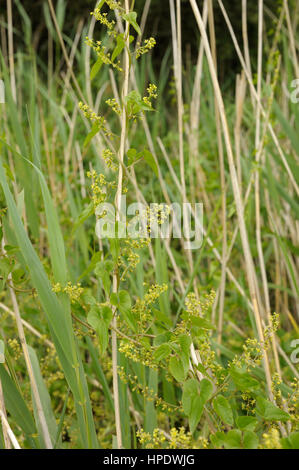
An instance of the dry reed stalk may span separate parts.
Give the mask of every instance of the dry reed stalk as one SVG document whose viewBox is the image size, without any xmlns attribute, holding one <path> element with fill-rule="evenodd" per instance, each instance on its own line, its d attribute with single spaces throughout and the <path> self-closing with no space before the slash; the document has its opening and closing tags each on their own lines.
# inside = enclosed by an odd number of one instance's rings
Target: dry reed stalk
<svg viewBox="0 0 299 470">
<path fill-rule="evenodd" d="M 236 207 L 242 245 L 246 268 L 247 278 L 255 319 L 256 326 L 260 343 L 264 345 L 264 337 L 261 322 L 261 318 L 258 303 L 257 283 L 255 282 L 256 276 L 248 239 L 247 231 L 245 223 L 243 206 L 237 177 L 229 132 L 223 100 L 218 80 L 209 43 L 201 15 L 195 0 L 189 0 L 202 37 L 211 77 L 219 111 L 224 138 L 226 147 L 232 185 Z M 263 362 L 269 397 L 273 400 L 271 375 L 267 353 L 263 346 Z"/>
<path fill-rule="evenodd" d="M 15 450 L 16 449 L 21 449 L 21 448 L 9 424 L 5 415 L 1 409 L 0 410 L 0 415 L 2 422 L 2 426 L 5 431 L 9 437 L 10 440 Z"/>
<path fill-rule="evenodd" d="M 225 296 L 226 274 L 227 240 L 227 231 L 226 208 L 226 186 L 225 179 L 224 156 L 221 127 L 220 116 L 216 98 L 214 97 L 215 116 L 217 137 L 217 141 L 219 157 L 220 177 L 220 181 L 222 205 L 221 217 L 222 229 L 222 242 L 221 265 L 221 275 L 219 291 L 219 305 L 218 328 L 217 342 L 220 346 L 222 340 L 224 306 Z M 211 49 L 214 66 L 217 75 L 217 66 L 216 43 L 213 8 L 212 0 L 208 0 L 208 8 L 209 28 L 211 43 Z M 220 355 L 220 351 L 218 348 L 218 352 Z"/>
<path fill-rule="evenodd" d="M 265 117 L 265 111 L 260 100 L 259 99 L 255 88 L 252 79 L 250 78 L 248 70 L 240 49 L 239 45 L 230 21 L 226 11 L 221 0 L 217 0 L 221 9 L 234 44 L 235 48 L 248 82 L 253 95 L 258 107 L 260 107 L 262 117 Z M 299 195 L 299 187 L 290 168 L 285 156 L 279 143 L 278 139 L 270 122 L 268 122 L 267 126 L 272 139 L 275 146 L 277 150 L 289 177 L 293 187 L 297 195 Z"/>
<path fill-rule="evenodd" d="M 14 61 L 14 56 L 13 27 L 12 6 L 12 2 L 11 0 L 7 0 L 7 12 L 8 34 L 8 58 L 9 62 L 10 78 L 11 90 L 13 98 L 15 102 L 17 101 L 16 84 L 15 72 Z"/>
</svg>

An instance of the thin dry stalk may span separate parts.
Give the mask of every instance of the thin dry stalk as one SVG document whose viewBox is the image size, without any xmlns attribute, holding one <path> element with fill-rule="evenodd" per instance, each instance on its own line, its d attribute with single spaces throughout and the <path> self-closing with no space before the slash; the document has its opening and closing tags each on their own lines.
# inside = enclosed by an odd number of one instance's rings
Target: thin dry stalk
<svg viewBox="0 0 299 470">
<path fill-rule="evenodd" d="M 242 0 L 242 32 L 243 40 L 244 56 L 249 76 L 252 81 L 252 74 L 250 57 L 249 50 L 248 34 L 247 25 L 247 0 Z M 255 105 L 255 101 L 253 96 L 252 94 L 252 90 L 250 90 L 250 94 L 253 107 Z"/>
<path fill-rule="evenodd" d="M 82 92 L 75 75 L 68 55 L 66 49 L 58 23 L 53 5 L 52 0 L 48 0 L 48 2 L 51 14 L 59 40 L 66 63 L 70 71 L 71 77 L 74 83 L 76 90 L 77 91 L 79 95 L 81 100 L 85 103 L 85 99 Z"/>
<path fill-rule="evenodd" d="M 250 295 L 253 307 L 258 337 L 261 344 L 264 344 L 264 337 L 261 322 L 260 313 L 258 305 L 258 300 L 257 286 L 255 281 L 256 277 L 245 223 L 243 206 L 234 161 L 227 120 L 222 96 L 216 73 L 209 43 L 201 15 L 195 0 L 190 0 L 191 5 L 203 40 L 211 77 L 219 111 L 226 148 L 232 185 L 236 207 L 245 262 Z M 273 399 L 272 389 L 271 387 L 272 383 L 268 358 L 265 348 L 263 346 L 263 361 L 269 397 Z"/>
<path fill-rule="evenodd" d="M 238 178 L 240 189 L 242 192 L 242 177 L 241 154 L 241 129 L 243 114 L 243 107 L 245 99 L 246 93 L 246 78 L 244 72 L 242 71 L 241 75 L 237 75 L 236 86 L 236 97 L 235 101 L 236 105 L 236 118 L 234 130 L 235 151 L 236 157 L 236 163 Z"/>
<path fill-rule="evenodd" d="M 287 26 L 290 44 L 292 59 L 296 77 L 299 77 L 299 72 L 298 57 L 296 51 L 295 40 L 294 33 L 291 21 L 288 3 L 286 0 L 283 0 L 284 7 L 285 11 Z"/>
<path fill-rule="evenodd" d="M 264 118 L 266 114 L 261 102 L 258 97 L 257 93 L 252 80 L 249 75 L 247 67 L 243 57 L 237 40 L 229 18 L 221 0 L 217 0 L 218 2 L 226 22 L 236 50 L 238 56 L 245 73 L 246 77 L 255 100 L 261 111 L 261 114 Z M 299 196 L 299 187 L 290 168 L 285 156 L 279 143 L 278 139 L 270 122 L 268 122 L 267 125 L 270 134 L 274 144 L 278 152 L 284 166 L 290 179 L 290 181 L 297 195 Z"/>
<path fill-rule="evenodd" d="M 26 328 L 37 337 L 40 339 L 42 339 L 45 344 L 51 348 L 54 348 L 54 344 L 50 341 L 47 339 L 37 330 L 29 323 L 25 320 L 22 319 L 22 323 L 24 326 Z M 14 312 L 1 302 L 0 303 L 0 308 L 1 308 L 6 312 L 13 317 L 15 317 L 15 316 Z"/>
<path fill-rule="evenodd" d="M 221 220 L 223 235 L 222 233 L 221 275 L 219 291 L 219 306 L 218 329 L 218 334 L 217 341 L 220 346 L 222 339 L 224 304 L 225 296 L 226 274 L 227 240 L 226 202 L 226 190 L 225 179 L 224 156 L 222 137 L 220 117 L 216 97 L 214 97 L 215 116 L 217 137 L 217 141 L 219 157 L 220 178 L 222 205 Z M 211 41 L 211 49 L 215 71 L 217 75 L 216 35 L 215 37 L 214 17 L 212 0 L 208 0 L 209 29 Z M 218 351 L 220 355 L 220 350 L 218 350 Z"/>
<path fill-rule="evenodd" d="M 11 0 L 7 0 L 7 11 L 8 33 L 8 50 L 9 66 L 10 74 L 11 90 L 14 101 L 16 102 L 17 98 L 16 87 L 15 70 L 14 65 L 14 56 L 13 33 L 13 29 L 12 6 L 12 2 Z"/>
<path fill-rule="evenodd" d="M 7 433 L 14 448 L 15 449 L 21 449 L 21 448 L 9 424 L 5 415 L 1 409 L 0 410 L 0 415 L 2 422 L 2 427 L 4 428 Z"/>
<path fill-rule="evenodd" d="M 172 27 L 173 47 L 175 48 L 173 52 L 174 56 L 174 67 L 177 97 L 178 134 L 179 136 L 179 152 L 180 174 L 180 180 L 182 191 L 182 197 L 184 216 L 184 220 L 188 220 L 185 216 L 187 199 L 185 173 L 184 150 L 183 119 L 184 108 L 183 105 L 182 78 L 182 47 L 181 24 L 181 0 L 176 0 L 176 14 L 175 16 L 174 0 L 170 0 L 171 23 Z M 187 257 L 191 272 L 193 272 L 193 262 L 191 250 L 186 250 Z M 196 279 L 194 279 L 193 284 L 195 294 L 198 295 L 198 292 Z M 176 25 L 175 22 L 175 17 L 176 19 Z"/>
</svg>

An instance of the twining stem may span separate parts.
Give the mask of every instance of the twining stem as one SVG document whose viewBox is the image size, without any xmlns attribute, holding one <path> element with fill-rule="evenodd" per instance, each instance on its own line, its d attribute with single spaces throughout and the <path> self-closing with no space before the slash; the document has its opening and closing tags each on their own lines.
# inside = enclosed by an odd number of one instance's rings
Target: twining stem
<svg viewBox="0 0 299 470">
<path fill-rule="evenodd" d="M 129 24 L 127 21 L 125 34 L 126 42 L 126 47 L 124 51 L 124 78 L 122 94 L 121 134 L 120 143 L 118 154 L 119 165 L 118 178 L 118 183 L 116 195 L 116 222 L 120 221 L 121 202 L 123 175 L 123 166 L 127 128 L 127 123 L 126 110 L 124 100 L 128 93 L 130 60 L 129 55 Z M 117 357 L 118 353 L 117 344 L 117 311 L 115 308 L 112 324 L 112 358 L 113 380 L 113 388 L 115 411 L 115 418 L 117 442 L 118 448 L 122 448 L 122 439 L 120 413 L 118 377 L 118 361 Z M 118 274 L 116 271 L 113 276 L 113 292 L 117 294 L 118 288 Z M 129 4 L 128 0 L 125 0 L 125 5 L 126 13 L 129 14 Z"/>
</svg>

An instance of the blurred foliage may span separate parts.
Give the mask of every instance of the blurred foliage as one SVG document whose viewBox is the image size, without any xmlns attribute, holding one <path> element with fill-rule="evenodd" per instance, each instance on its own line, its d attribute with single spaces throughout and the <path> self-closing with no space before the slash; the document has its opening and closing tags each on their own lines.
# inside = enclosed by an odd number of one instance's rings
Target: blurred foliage
<svg viewBox="0 0 299 470">
<path fill-rule="evenodd" d="M 160 46 L 154 50 L 154 64 L 158 68 L 167 48 L 171 45 L 171 30 L 169 8 L 169 1 L 152 0 L 149 13 L 145 32 L 145 36 L 154 36 Z M 225 25 L 224 19 L 217 1 L 214 1 L 214 9 L 220 79 L 227 78 L 231 72 L 237 72 L 240 67 L 229 33 Z M 31 20 L 35 39 L 33 43 L 38 46 L 39 52 L 43 57 L 47 54 L 47 28 L 43 13 L 43 5 L 48 0 L 22 0 L 21 3 Z M 182 18 L 188 18 L 188 21 L 182 21 L 182 33 L 184 52 L 188 60 L 194 63 L 197 57 L 199 35 L 197 26 L 188 0 L 182 0 Z M 76 0 L 76 2 L 65 0 L 66 6 L 63 21 L 63 31 L 68 37 L 73 35 L 80 20 L 88 20 L 91 11 L 96 3 L 95 0 Z M 242 1 L 223 0 L 224 5 L 228 12 L 238 40 L 242 45 Z M 247 1 L 248 15 L 248 31 L 251 56 L 254 60 L 257 45 L 257 2 Z M 17 39 L 22 40 L 21 27 L 22 18 L 15 7 L 13 20 Z M 264 4 L 275 14 L 281 4 L 281 0 L 265 0 Z M 135 0 L 135 10 L 141 15 L 145 4 L 145 0 Z M 6 14 L 6 2 L 2 1 L 0 7 L 0 15 L 5 22 Z M 63 4 L 63 0 L 52 0 L 56 9 L 58 3 Z M 267 15 L 266 20 L 271 28 L 271 20 Z M 199 6 L 202 10 L 203 0 L 198 0 Z"/>
</svg>

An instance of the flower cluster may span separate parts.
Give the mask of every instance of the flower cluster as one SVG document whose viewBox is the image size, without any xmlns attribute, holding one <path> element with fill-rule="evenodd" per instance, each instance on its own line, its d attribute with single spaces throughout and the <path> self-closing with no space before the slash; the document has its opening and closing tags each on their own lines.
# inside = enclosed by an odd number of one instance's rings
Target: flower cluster
<svg viewBox="0 0 299 470">
<path fill-rule="evenodd" d="M 294 419 L 298 424 L 299 420 L 299 380 L 295 377 L 294 376 L 292 383 L 290 384 L 292 389 L 292 393 L 289 397 L 288 402 L 289 413 L 293 416 Z"/>
<path fill-rule="evenodd" d="M 104 149 L 102 153 L 102 157 L 105 162 L 106 166 L 113 171 L 117 171 L 118 167 L 114 161 L 113 157 L 114 155 L 112 151 L 110 149 L 106 148 L 107 149 Z"/>
<path fill-rule="evenodd" d="M 60 283 L 56 283 L 52 288 L 53 292 L 57 293 L 61 292 L 66 293 L 69 297 L 72 303 L 74 302 L 78 302 L 84 290 L 81 286 L 81 285 L 82 284 L 78 283 L 75 285 L 71 285 L 73 284 L 69 281 L 65 287 L 62 287 Z"/>
<path fill-rule="evenodd" d="M 166 449 L 185 449 L 192 448 L 192 437 L 190 432 L 186 432 L 185 427 L 176 428 L 174 427 L 170 429 L 169 437 L 163 430 L 158 428 L 154 429 L 152 434 L 146 432 L 141 428 L 136 434 L 141 445 L 146 448 L 157 449 L 165 448 Z"/>
<path fill-rule="evenodd" d="M 123 366 L 118 367 L 118 373 L 121 380 L 126 384 L 130 383 L 132 392 L 136 392 L 142 395 L 147 401 L 154 402 L 155 406 L 162 411 L 165 412 L 171 413 L 175 411 L 181 410 L 181 408 L 175 405 L 168 403 L 161 398 L 153 389 L 146 386 L 145 387 L 138 381 L 138 377 L 136 375 L 128 374 L 125 370 Z"/>
<path fill-rule="evenodd" d="M 279 315 L 275 313 L 271 315 L 270 324 L 264 330 L 264 342 L 262 343 L 254 338 L 248 338 L 245 342 L 243 346 L 243 355 L 237 356 L 232 360 L 232 364 L 241 369 L 244 365 L 248 370 L 259 366 L 262 360 L 263 356 L 263 351 L 268 349 L 270 345 L 270 340 L 272 336 L 277 330 L 279 326 Z"/>
<path fill-rule="evenodd" d="M 121 111 L 119 105 L 116 100 L 115 98 L 111 99 L 106 100 L 106 104 L 117 114 L 120 115 Z"/>
<path fill-rule="evenodd" d="M 138 347 L 133 343 L 125 340 L 120 341 L 119 351 L 122 353 L 129 359 L 135 362 L 141 363 L 145 366 L 150 367 L 153 369 L 157 370 L 158 367 L 153 360 L 153 355 L 150 347 L 148 348 L 142 346 Z"/>
<path fill-rule="evenodd" d="M 12 351 L 14 359 L 17 360 L 21 357 L 22 353 L 22 349 L 17 339 L 14 338 L 14 339 L 9 338 L 8 340 L 8 344 Z"/>
<path fill-rule="evenodd" d="M 111 10 L 120 9 L 122 9 L 121 3 L 117 1 L 113 0 L 106 0 L 106 4 L 108 5 Z"/>
<path fill-rule="evenodd" d="M 119 264 L 125 266 L 125 270 L 122 276 L 122 281 L 125 277 L 127 272 L 133 272 L 140 260 L 140 255 L 134 250 L 143 248 L 148 246 L 151 241 L 148 239 L 125 239 L 125 245 L 122 249 L 122 255 L 126 260 L 128 264 L 126 265 L 122 258 Z"/>
<path fill-rule="evenodd" d="M 272 427 L 268 432 L 263 434 L 263 443 L 262 448 L 271 449 L 281 449 L 282 447 L 280 441 L 280 436 L 279 432 L 277 428 Z"/>
<path fill-rule="evenodd" d="M 195 294 L 195 293 L 192 292 L 187 295 L 185 302 L 186 307 L 186 311 L 191 315 L 198 316 L 202 316 L 209 311 L 209 310 L 212 306 L 215 300 L 216 295 L 214 290 L 213 289 L 210 293 L 205 295 L 203 301 L 197 298 Z"/>
<path fill-rule="evenodd" d="M 256 404 L 256 400 L 249 394 L 251 393 L 243 392 L 241 396 L 241 397 L 243 401 L 241 406 L 242 410 L 246 411 L 249 414 L 255 414 L 256 410 L 255 406 Z"/>
<path fill-rule="evenodd" d="M 102 130 L 106 136 L 111 136 L 111 134 L 106 127 L 106 121 L 104 117 L 102 116 L 98 116 L 88 105 L 81 102 L 79 102 L 79 107 L 83 113 L 86 118 L 97 126 L 99 131 Z"/>
<path fill-rule="evenodd" d="M 137 59 L 142 55 L 146 54 L 150 50 L 156 45 L 156 40 L 152 37 L 148 38 L 150 39 L 145 39 L 144 44 L 142 47 L 139 42 L 139 46 L 136 51 L 136 59 Z"/>
<path fill-rule="evenodd" d="M 108 51 L 106 54 L 106 48 L 103 44 L 102 46 L 102 41 L 94 41 L 93 39 L 86 37 L 86 44 L 92 48 L 96 53 L 101 62 L 107 65 L 110 65 L 119 71 L 122 72 L 123 70 L 120 65 L 120 62 L 113 62 L 111 59 L 111 55 Z"/>
<path fill-rule="evenodd" d="M 88 178 L 92 179 L 92 183 L 91 187 L 92 193 L 92 200 L 94 204 L 95 208 L 96 207 L 100 204 L 106 201 L 107 197 L 107 191 L 110 189 L 114 189 L 116 186 L 114 181 L 108 182 L 106 179 L 105 175 L 101 173 L 99 174 L 94 170 L 87 172 L 87 174 Z"/>
<path fill-rule="evenodd" d="M 107 13 L 101 13 L 100 8 L 98 7 L 96 7 L 94 11 L 95 12 L 91 12 L 91 15 L 93 15 L 97 21 L 104 25 L 110 30 L 111 30 L 114 28 L 115 22 L 114 20 L 110 21 L 108 21 L 107 17 Z"/>
<path fill-rule="evenodd" d="M 142 428 L 136 433 L 137 439 L 138 437 L 139 442 L 143 447 L 153 449 L 160 449 L 164 447 L 164 442 L 165 444 L 166 438 L 164 432 L 158 428 L 154 429 L 152 434 L 145 432 Z"/>
<path fill-rule="evenodd" d="M 152 103 L 151 101 L 152 99 L 156 99 L 158 96 L 157 92 L 157 88 L 156 85 L 152 84 L 150 84 L 147 89 L 147 96 L 143 97 L 143 99 L 144 103 L 148 105 L 150 107 L 152 107 Z"/>
</svg>

